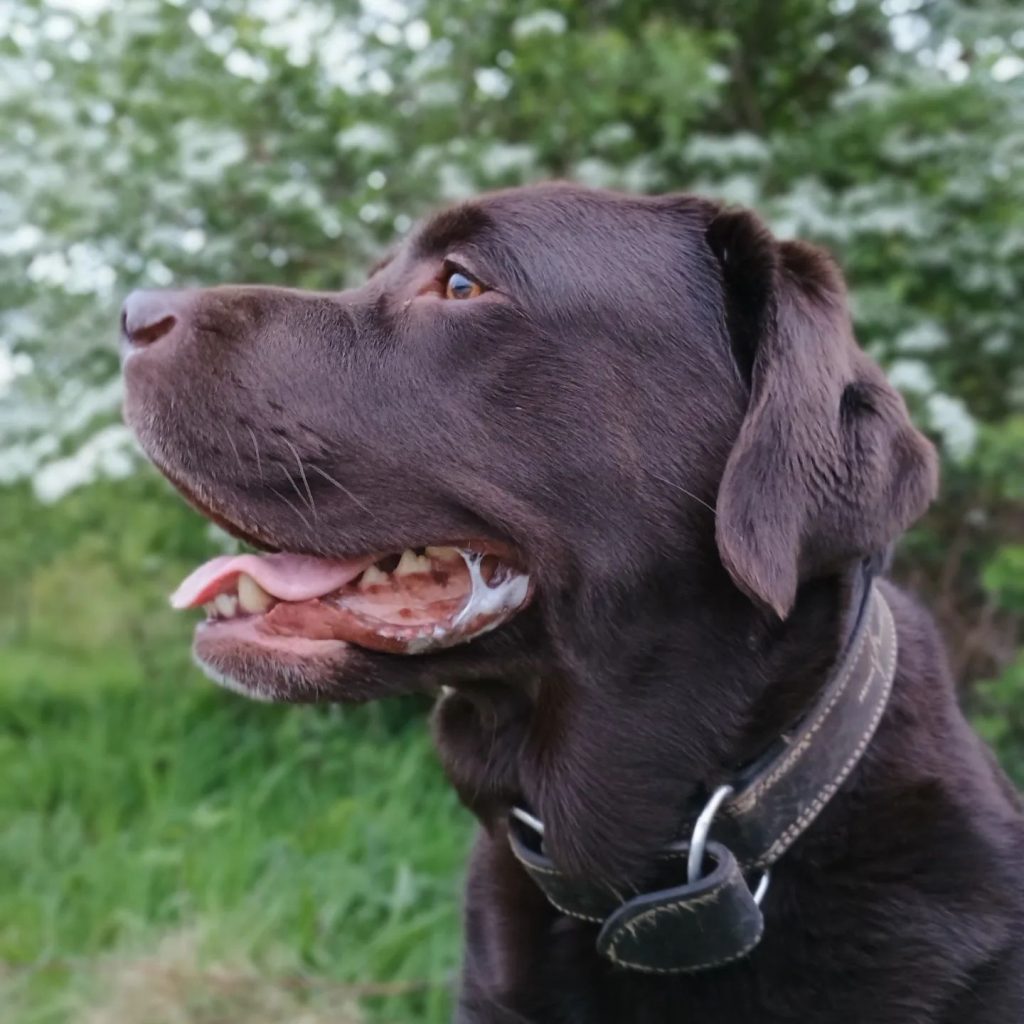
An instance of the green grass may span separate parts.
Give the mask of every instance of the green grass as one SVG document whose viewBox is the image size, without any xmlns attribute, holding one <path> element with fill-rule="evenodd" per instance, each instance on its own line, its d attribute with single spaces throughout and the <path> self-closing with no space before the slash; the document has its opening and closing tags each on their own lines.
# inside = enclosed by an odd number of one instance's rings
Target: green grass
<svg viewBox="0 0 1024 1024">
<path fill-rule="evenodd" d="M 458 960 L 459 875 L 471 825 L 441 777 L 418 706 L 400 702 L 353 710 L 260 706 L 216 690 L 185 664 L 183 643 L 154 679 L 142 680 L 137 662 L 124 651 L 92 658 L 42 650 L 37 643 L 5 653 L 0 672 L 0 999 L 7 1024 L 54 1024 L 65 1021 L 153 1024 L 234 1020 L 276 1020 L 341 1021 L 440 1022 L 449 1019 L 451 979 Z"/>
<path fill-rule="evenodd" d="M 188 661 L 192 617 L 171 614 L 165 597 L 191 568 L 218 549 L 203 521 L 171 496 L 154 473 L 83 489 L 56 506 L 38 506 L 26 488 L 0 490 L 0 1016 L 1 1024 L 395 1024 L 448 1022 L 459 949 L 460 874 L 473 826 L 441 776 L 418 702 L 391 701 L 360 709 L 261 706 L 215 688 Z"/>
</svg>

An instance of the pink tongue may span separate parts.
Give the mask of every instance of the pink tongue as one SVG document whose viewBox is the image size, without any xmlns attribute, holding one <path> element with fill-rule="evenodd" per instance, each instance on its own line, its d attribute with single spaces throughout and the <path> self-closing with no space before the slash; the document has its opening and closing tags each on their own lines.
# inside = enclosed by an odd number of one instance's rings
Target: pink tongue
<svg viewBox="0 0 1024 1024">
<path fill-rule="evenodd" d="M 200 566 L 187 577 L 170 597 L 171 606 L 179 610 L 204 604 L 225 589 L 225 585 L 240 573 L 247 573 L 266 591 L 278 600 L 296 602 L 317 598 L 338 589 L 355 578 L 374 562 L 372 557 L 348 560 L 336 560 L 284 553 L 262 555 L 246 554 L 235 556 L 218 556 Z"/>
</svg>

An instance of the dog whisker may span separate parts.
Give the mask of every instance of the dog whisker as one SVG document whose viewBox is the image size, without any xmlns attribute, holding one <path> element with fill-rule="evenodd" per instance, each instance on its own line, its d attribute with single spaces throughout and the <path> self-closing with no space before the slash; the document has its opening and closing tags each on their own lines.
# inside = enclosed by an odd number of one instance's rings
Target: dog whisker
<svg viewBox="0 0 1024 1024">
<path fill-rule="evenodd" d="M 277 489 L 268 485 L 268 489 L 284 502 L 302 521 L 307 530 L 312 530 L 312 525 L 306 516 L 300 508 Z M 289 475 L 289 480 L 293 479 Z M 294 480 L 292 482 L 294 487 Z"/>
<path fill-rule="evenodd" d="M 345 495 L 355 504 L 366 512 L 375 522 L 378 518 L 371 509 L 354 494 L 351 490 L 347 488 L 336 479 L 314 463 L 311 463 L 309 468 L 318 473 Z"/>
<path fill-rule="evenodd" d="M 251 437 L 252 441 L 261 483 L 264 482 L 264 477 L 261 458 L 255 433 L 251 427 L 247 426 L 247 429 Z"/>
<path fill-rule="evenodd" d="M 663 477 L 649 469 L 646 469 L 647 474 L 667 486 L 679 491 L 692 499 L 710 511 L 717 516 L 717 509 L 706 501 L 676 482 L 671 481 Z"/>
<path fill-rule="evenodd" d="M 283 439 L 291 450 L 296 460 L 299 472 L 303 482 L 311 511 L 315 522 L 318 518 L 314 498 L 303 465 L 301 458 L 297 449 L 289 440 Z"/>
<path fill-rule="evenodd" d="M 307 497 L 299 487 L 296 481 L 287 468 L 282 463 L 281 468 L 299 499 L 303 504 L 304 506 L 308 507 L 307 501 Z"/>
<path fill-rule="evenodd" d="M 229 430 L 224 430 L 223 432 L 231 447 L 240 470 L 244 473 L 245 468 L 240 456 L 237 446 Z"/>
</svg>

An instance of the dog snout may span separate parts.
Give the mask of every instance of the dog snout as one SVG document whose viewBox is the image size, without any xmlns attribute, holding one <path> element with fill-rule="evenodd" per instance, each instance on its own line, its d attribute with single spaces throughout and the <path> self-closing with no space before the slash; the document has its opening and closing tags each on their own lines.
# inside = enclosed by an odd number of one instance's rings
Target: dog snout
<svg viewBox="0 0 1024 1024">
<path fill-rule="evenodd" d="M 154 291 L 138 290 L 130 293 L 123 306 L 121 316 L 122 345 L 129 351 L 145 348 L 158 343 L 167 344 L 186 332 L 190 313 L 194 303 L 194 293 L 189 291 Z"/>
</svg>

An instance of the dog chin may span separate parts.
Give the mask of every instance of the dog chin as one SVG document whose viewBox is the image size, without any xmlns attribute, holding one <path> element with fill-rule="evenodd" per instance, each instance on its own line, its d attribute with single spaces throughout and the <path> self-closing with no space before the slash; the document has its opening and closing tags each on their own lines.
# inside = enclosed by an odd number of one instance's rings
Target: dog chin
<svg viewBox="0 0 1024 1024">
<path fill-rule="evenodd" d="M 352 660 L 353 648 L 341 640 L 272 636 L 261 633 L 253 621 L 243 619 L 229 622 L 200 623 L 196 630 L 193 646 L 193 659 L 209 678 L 229 690 L 259 701 L 303 703 L 347 699 L 339 690 L 339 680 L 345 677 Z"/>
</svg>

